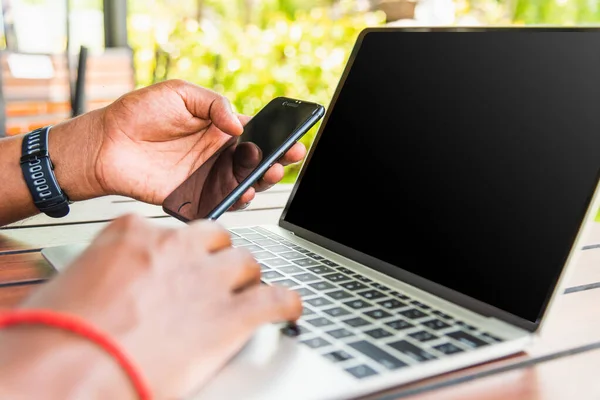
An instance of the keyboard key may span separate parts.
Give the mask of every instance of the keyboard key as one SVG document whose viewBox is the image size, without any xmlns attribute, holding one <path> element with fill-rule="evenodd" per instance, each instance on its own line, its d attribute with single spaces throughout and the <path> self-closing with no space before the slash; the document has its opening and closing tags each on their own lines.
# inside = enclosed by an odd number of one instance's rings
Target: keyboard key
<svg viewBox="0 0 600 400">
<path fill-rule="evenodd" d="M 286 240 L 279 240 L 279 244 L 285 245 L 289 247 L 291 247 L 295 245 L 295 244 Z"/>
<path fill-rule="evenodd" d="M 256 232 L 255 230 L 248 228 L 241 227 L 239 228 L 233 228 L 229 229 L 231 232 L 242 235 L 247 234 L 252 234 Z"/>
<path fill-rule="evenodd" d="M 488 343 L 470 334 L 463 331 L 457 331 L 451 332 L 446 334 L 446 336 L 450 337 L 456 340 L 469 347 L 474 348 L 478 348 L 483 346 L 488 345 Z"/>
<path fill-rule="evenodd" d="M 330 353 L 324 354 L 324 357 L 334 362 L 339 362 L 346 361 L 353 358 L 352 355 L 351 355 L 346 352 L 342 350 L 338 350 L 340 351 L 335 351 Z"/>
<path fill-rule="evenodd" d="M 288 252 L 278 254 L 279 256 L 284 258 L 288 260 L 292 260 L 302 258 L 304 257 L 304 255 L 298 252 L 292 251 Z"/>
<path fill-rule="evenodd" d="M 296 291 L 301 297 L 305 297 L 316 294 L 314 292 L 306 288 L 302 287 L 298 288 L 295 288 L 294 291 Z"/>
<path fill-rule="evenodd" d="M 359 327 L 367 325 L 370 325 L 371 323 L 364 319 L 359 317 L 355 317 L 347 320 L 341 321 L 353 327 Z"/>
<path fill-rule="evenodd" d="M 450 325 L 440 320 L 434 319 L 426 321 L 422 322 L 421 323 L 421 324 L 431 329 L 435 330 L 439 330 L 444 329 L 450 327 Z"/>
<path fill-rule="evenodd" d="M 289 261 L 283 259 L 277 258 L 274 258 L 270 259 L 265 259 L 261 260 L 263 263 L 267 265 L 272 267 L 276 267 L 285 266 L 290 264 Z"/>
<path fill-rule="evenodd" d="M 388 322 L 385 324 L 387 325 L 394 329 L 398 330 L 402 330 L 414 327 L 414 325 L 402 319 L 394 321 Z"/>
<path fill-rule="evenodd" d="M 412 319 L 417 319 L 422 318 L 427 316 L 428 315 L 419 310 L 415 309 L 407 309 L 409 310 L 400 311 L 399 313 L 407 318 Z"/>
<path fill-rule="evenodd" d="M 315 289 L 321 291 L 336 288 L 336 286 L 330 283 L 325 281 L 323 281 L 319 282 L 311 283 L 308 285 Z"/>
<path fill-rule="evenodd" d="M 350 282 L 345 282 L 340 284 L 340 286 L 344 287 L 346 289 L 354 291 L 368 288 L 368 286 L 363 283 L 356 281 L 348 281 Z"/>
<path fill-rule="evenodd" d="M 391 333 L 381 328 L 378 328 L 364 332 L 368 335 L 374 338 L 375 339 L 379 339 L 388 337 L 393 335 Z"/>
<path fill-rule="evenodd" d="M 301 325 L 297 324 L 289 324 L 285 326 L 280 330 L 283 335 L 291 337 L 295 337 L 303 335 L 310 333 L 309 329 Z"/>
<path fill-rule="evenodd" d="M 248 233 L 257 232 L 259 232 L 264 234 L 268 234 L 272 233 L 268 230 L 262 227 L 258 226 L 253 226 L 252 229 L 248 228 L 232 228 L 228 230 L 236 232 L 241 229 L 243 229 L 241 230 L 247 229 L 251 232 Z"/>
<path fill-rule="evenodd" d="M 488 333 L 483 333 L 480 335 L 495 342 L 502 342 L 502 339 L 499 338 Z"/>
<path fill-rule="evenodd" d="M 364 312 L 364 314 L 374 319 L 380 319 L 390 317 L 393 315 L 383 310 L 377 309 L 373 310 Z"/>
<path fill-rule="evenodd" d="M 319 262 L 316 261 L 309 258 L 301 258 L 303 259 L 294 260 L 292 261 L 296 264 L 303 267 L 308 267 L 312 266 L 319 265 Z"/>
<path fill-rule="evenodd" d="M 299 253 L 304 253 L 304 254 L 309 252 L 309 250 L 303 248 L 298 246 L 293 246 L 292 248 L 296 251 L 301 252 Z"/>
<path fill-rule="evenodd" d="M 452 320 L 454 318 L 438 310 L 435 310 L 431 313 L 441 318 L 448 320 Z"/>
<path fill-rule="evenodd" d="M 342 300 L 354 297 L 352 294 L 346 291 L 342 290 L 336 290 L 338 291 L 334 291 L 326 293 L 326 295 L 330 297 L 338 300 Z"/>
<path fill-rule="evenodd" d="M 317 276 L 310 273 L 303 273 L 301 274 L 297 274 L 293 276 L 293 277 L 299 281 L 304 282 L 309 282 L 318 281 L 320 278 Z"/>
<path fill-rule="evenodd" d="M 324 260 L 324 257 L 321 256 L 311 252 L 304 254 L 316 260 Z"/>
<path fill-rule="evenodd" d="M 431 309 L 431 307 L 423 303 L 416 300 L 411 301 L 411 303 L 415 306 L 420 307 L 422 309 L 427 310 Z"/>
<path fill-rule="evenodd" d="M 303 305 L 303 311 L 302 316 L 312 315 L 316 313 L 311 309 Z"/>
<path fill-rule="evenodd" d="M 333 282 L 341 282 L 346 281 L 351 279 L 347 276 L 340 273 L 332 273 L 334 274 L 324 275 L 323 276 L 324 278 L 329 280 Z"/>
<path fill-rule="evenodd" d="M 359 299 L 351 301 L 347 302 L 344 303 L 344 304 L 354 309 L 361 309 L 365 308 L 370 307 L 373 305 L 365 301 Z"/>
<path fill-rule="evenodd" d="M 346 371 L 353 375 L 356 378 L 360 379 L 372 376 L 378 374 L 373 369 L 365 365 L 361 365 L 346 369 Z"/>
<path fill-rule="evenodd" d="M 316 298 L 305 300 L 303 301 L 315 307 L 321 307 L 332 304 L 332 302 L 322 297 L 318 297 Z"/>
<path fill-rule="evenodd" d="M 240 246 L 238 247 L 246 250 L 252 252 L 264 251 L 265 250 L 261 247 L 256 245 L 249 245 L 245 246 Z"/>
<path fill-rule="evenodd" d="M 388 369 L 389 370 L 393 370 L 407 366 L 408 365 L 395 357 L 382 350 L 376 346 L 366 341 L 358 341 L 360 342 L 350 343 L 349 346 Z"/>
<path fill-rule="evenodd" d="M 262 270 L 263 272 L 271 269 L 263 263 L 260 263 L 261 272 Z"/>
<path fill-rule="evenodd" d="M 336 339 L 346 338 L 347 337 L 353 336 L 353 333 L 345 329 L 341 328 L 339 329 L 332 330 L 330 331 L 325 332 Z"/>
<path fill-rule="evenodd" d="M 360 275 L 355 275 L 354 278 L 360 281 L 365 283 L 369 283 L 373 282 L 372 280 L 364 276 Z"/>
<path fill-rule="evenodd" d="M 403 294 L 396 291 L 393 291 L 389 293 L 390 295 L 398 298 L 402 300 L 408 300 L 411 298 Z"/>
<path fill-rule="evenodd" d="M 421 342 L 426 342 L 431 340 L 435 340 L 439 337 L 427 331 L 422 330 L 424 331 L 413 332 L 415 333 L 410 333 L 409 336 Z"/>
<path fill-rule="evenodd" d="M 322 262 L 322 263 L 328 266 L 334 267 L 338 266 L 338 264 L 332 261 L 327 259 L 324 259 L 320 261 Z"/>
<path fill-rule="evenodd" d="M 463 350 L 457 346 L 453 344 L 448 342 L 449 343 L 445 343 L 432 347 L 435 349 L 447 355 L 455 354 L 456 353 L 463 352 Z"/>
<path fill-rule="evenodd" d="M 246 239 L 253 240 L 260 239 L 264 239 L 266 238 L 262 235 L 258 233 L 254 233 L 250 234 L 246 234 L 242 236 Z"/>
<path fill-rule="evenodd" d="M 325 326 L 333 324 L 333 322 L 323 317 L 318 317 L 316 318 L 307 320 L 306 322 L 314 326 L 319 327 Z"/>
<path fill-rule="evenodd" d="M 314 349 L 314 348 L 318 348 L 326 346 L 330 344 L 329 342 L 319 337 L 314 337 L 316 338 L 308 339 L 301 342 Z"/>
<path fill-rule="evenodd" d="M 253 240 L 255 244 L 257 244 L 264 247 L 265 246 L 269 246 L 278 245 L 279 243 L 273 240 L 269 239 L 260 239 L 258 240 Z"/>
<path fill-rule="evenodd" d="M 231 240 L 232 246 L 236 246 L 235 247 L 239 246 L 248 245 L 252 245 L 253 243 L 248 240 L 241 238 L 232 238 Z"/>
<path fill-rule="evenodd" d="M 395 342 L 388 344 L 393 348 L 418 362 L 422 362 L 432 360 L 438 358 L 430 353 L 404 340 L 401 341 Z"/>
<path fill-rule="evenodd" d="M 372 286 L 376 289 L 383 291 L 389 291 L 392 290 L 388 287 L 378 283 L 373 283 Z"/>
<path fill-rule="evenodd" d="M 350 314 L 350 312 L 343 308 L 339 307 L 336 307 L 331 309 L 325 310 L 323 310 L 323 312 L 329 315 L 334 317 L 338 317 L 348 315 Z"/>
<path fill-rule="evenodd" d="M 464 328 L 471 331 L 476 330 L 476 328 L 462 321 L 456 321 L 455 324 Z"/>
<path fill-rule="evenodd" d="M 387 309 L 393 310 L 394 309 L 401 308 L 407 306 L 407 304 L 395 299 L 389 299 L 391 300 L 387 300 L 377 303 Z"/>
<path fill-rule="evenodd" d="M 324 274 L 334 272 L 334 270 L 328 267 L 320 265 L 321 266 L 310 267 L 306 269 L 308 270 L 319 275 Z"/>
<path fill-rule="evenodd" d="M 261 252 L 256 252 L 252 253 L 253 257 L 257 260 L 261 260 L 273 258 L 277 258 L 276 257 L 274 254 L 267 251 L 259 251 Z"/>
<path fill-rule="evenodd" d="M 280 278 L 284 277 L 283 276 L 283 275 L 275 271 L 271 271 L 273 270 L 269 271 L 262 272 L 262 278 L 269 280 Z"/>
<path fill-rule="evenodd" d="M 374 290 L 367 290 L 369 291 L 359 292 L 358 294 L 363 297 L 367 299 L 372 300 L 381 298 L 386 297 L 386 295 L 378 291 Z"/>
<path fill-rule="evenodd" d="M 277 245 L 273 246 L 270 246 L 263 248 L 273 253 L 277 253 L 288 252 L 290 249 L 288 247 L 281 245 Z"/>
<path fill-rule="evenodd" d="M 297 266 L 290 265 L 284 267 L 278 268 L 278 270 L 287 274 L 292 274 L 304 272 L 305 271 L 301 268 Z"/>
<path fill-rule="evenodd" d="M 357 273 L 344 267 L 340 267 L 336 269 L 339 271 L 345 274 L 351 275 L 355 275 Z"/>
<path fill-rule="evenodd" d="M 270 283 L 274 285 L 283 286 L 288 288 L 292 288 L 299 285 L 299 283 L 291 279 L 285 279 L 281 280 L 271 281 Z"/>
</svg>

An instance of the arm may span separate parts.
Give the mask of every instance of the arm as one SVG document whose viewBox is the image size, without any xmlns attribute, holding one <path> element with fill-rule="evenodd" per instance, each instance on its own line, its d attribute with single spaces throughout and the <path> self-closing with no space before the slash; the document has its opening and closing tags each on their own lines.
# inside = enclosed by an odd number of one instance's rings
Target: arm
<svg viewBox="0 0 600 400">
<path fill-rule="evenodd" d="M 74 119 L 66 121 L 53 127 L 49 136 L 49 152 L 51 159 L 55 166 L 54 172 L 61 187 L 73 202 L 100 196 L 104 193 L 93 176 L 93 161 L 96 155 L 92 154 L 92 149 L 99 147 L 96 143 L 89 143 L 89 141 L 97 140 L 99 136 L 88 133 L 101 131 L 101 110 L 91 112 Z M 0 188 L 0 226 L 8 224 L 34 215 L 38 213 L 24 180 L 19 162 L 23 135 L 0 139 L 0 180 L 2 184 Z"/>
<path fill-rule="evenodd" d="M 226 98 L 214 92 L 184 81 L 175 80 L 160 83 L 128 93 L 107 107 L 93 111 L 53 127 L 49 134 L 49 151 L 59 185 L 73 202 L 110 194 L 122 195 L 160 206 L 165 198 L 230 139 L 241 134 L 247 117 L 234 114 Z M 22 136 L 0 140 L 0 226 L 34 215 L 36 210 L 22 176 L 19 163 Z M 264 190 L 282 179 L 284 174 L 283 165 L 300 161 L 307 153 L 302 143 L 296 143 L 278 164 L 274 165 L 255 186 L 247 191 L 233 208 L 239 208 L 253 199 L 255 191 Z M 218 173 L 226 180 L 243 175 L 238 169 L 243 168 L 230 159 L 230 168 L 221 168 Z"/>
</svg>

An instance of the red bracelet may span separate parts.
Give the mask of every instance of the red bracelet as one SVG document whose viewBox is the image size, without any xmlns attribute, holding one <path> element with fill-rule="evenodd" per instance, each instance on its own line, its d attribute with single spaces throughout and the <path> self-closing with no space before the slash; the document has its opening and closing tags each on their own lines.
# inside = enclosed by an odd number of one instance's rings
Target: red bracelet
<svg viewBox="0 0 600 400">
<path fill-rule="evenodd" d="M 123 369 L 130 379 L 140 399 L 145 400 L 151 399 L 150 391 L 139 372 L 114 342 L 106 335 L 91 326 L 83 320 L 76 317 L 47 310 L 14 310 L 0 312 L 0 328 L 21 324 L 40 324 L 69 331 L 92 341 L 102 348 L 114 358 Z"/>
</svg>

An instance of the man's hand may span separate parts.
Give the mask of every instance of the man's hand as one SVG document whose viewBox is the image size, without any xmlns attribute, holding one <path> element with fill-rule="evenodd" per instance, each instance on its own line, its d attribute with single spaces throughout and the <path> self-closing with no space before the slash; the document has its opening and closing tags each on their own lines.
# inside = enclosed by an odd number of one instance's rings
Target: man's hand
<svg viewBox="0 0 600 400">
<path fill-rule="evenodd" d="M 181 398 L 207 381 L 245 344 L 257 327 L 265 323 L 291 321 L 300 317 L 302 310 L 300 297 L 294 292 L 282 287 L 274 287 L 260 284 L 260 267 L 250 253 L 244 250 L 230 247 L 230 237 L 227 231 L 214 222 L 198 221 L 177 229 L 160 228 L 138 217 L 128 216 L 116 221 L 103 231 L 86 251 L 64 272 L 38 290 L 21 308 L 44 308 L 79 316 L 111 336 L 140 369 L 152 388 L 154 399 Z M 0 394 L 3 390 L 15 391 L 17 398 L 132 398 L 131 385 L 116 363 L 91 343 L 72 335 L 44 327 L 26 328 L 0 331 Z"/>
<path fill-rule="evenodd" d="M 125 195 L 150 203 L 159 204 L 183 181 L 232 137 L 241 134 L 248 117 L 234 115 L 227 99 L 219 94 L 183 81 L 172 80 L 139 90 L 124 96 L 106 108 L 103 117 L 104 136 L 97 155 L 96 175 L 99 182 L 106 192 Z M 272 167 L 254 189 L 263 190 L 283 179 L 283 165 L 300 161 L 305 156 L 306 150 L 302 144 L 296 144 L 277 165 Z M 242 199 L 242 203 L 250 201 L 254 195 L 254 190 L 250 190 Z"/>
</svg>

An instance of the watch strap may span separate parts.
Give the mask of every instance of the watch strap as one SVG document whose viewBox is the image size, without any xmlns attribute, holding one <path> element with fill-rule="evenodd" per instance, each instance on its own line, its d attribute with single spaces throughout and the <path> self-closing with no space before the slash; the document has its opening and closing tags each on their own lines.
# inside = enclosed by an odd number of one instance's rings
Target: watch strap
<svg viewBox="0 0 600 400">
<path fill-rule="evenodd" d="M 48 135 L 50 130 L 50 126 L 46 127 L 40 128 L 26 134 L 23 139 L 22 146 L 22 155 L 20 159 L 21 169 L 35 205 L 41 212 L 53 218 L 60 218 L 66 216 L 69 212 L 69 200 L 67 196 L 60 187 L 53 172 L 54 166 L 51 161 L 48 149 Z"/>
</svg>

